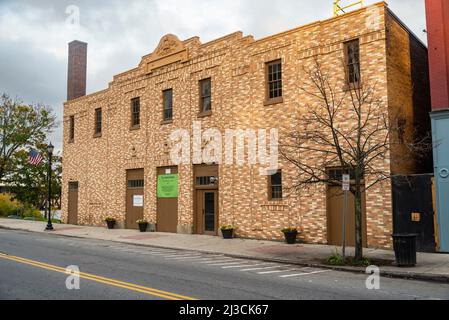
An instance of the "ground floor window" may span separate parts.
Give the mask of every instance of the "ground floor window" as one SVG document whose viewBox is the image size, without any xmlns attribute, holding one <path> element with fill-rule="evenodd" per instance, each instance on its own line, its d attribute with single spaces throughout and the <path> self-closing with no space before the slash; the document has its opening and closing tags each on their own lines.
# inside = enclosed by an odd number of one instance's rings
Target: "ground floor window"
<svg viewBox="0 0 449 320">
<path fill-rule="evenodd" d="M 269 177 L 269 200 L 273 200 L 274 201 L 283 199 L 282 177 L 282 171 L 280 170 L 274 174 Z"/>
</svg>

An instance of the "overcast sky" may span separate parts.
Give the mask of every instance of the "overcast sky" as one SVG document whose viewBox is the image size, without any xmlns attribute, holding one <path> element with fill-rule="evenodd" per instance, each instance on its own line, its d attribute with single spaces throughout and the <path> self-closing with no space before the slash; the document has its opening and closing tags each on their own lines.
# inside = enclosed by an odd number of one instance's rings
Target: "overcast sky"
<svg viewBox="0 0 449 320">
<path fill-rule="evenodd" d="M 88 42 L 88 94 L 106 88 L 114 75 L 136 67 L 142 56 L 152 52 L 162 36 L 168 33 L 176 34 L 181 40 L 198 35 L 203 43 L 239 30 L 246 35 L 251 34 L 258 38 L 284 31 L 314 21 L 332 17 L 332 0 L 134 0 L 0 0 L 0 91 L 22 98 L 26 103 L 42 103 L 52 106 L 61 121 L 63 104 L 66 97 L 67 43 L 75 39 Z M 424 0 L 389 0 L 389 6 L 425 43 L 425 17 Z M 61 127 L 52 138 L 54 144 L 60 149 L 62 143 Z M 79 8 L 79 28 L 73 25 L 76 20 L 76 12 Z M 379 2 L 374 0 L 364 0 L 368 4 Z"/>
</svg>

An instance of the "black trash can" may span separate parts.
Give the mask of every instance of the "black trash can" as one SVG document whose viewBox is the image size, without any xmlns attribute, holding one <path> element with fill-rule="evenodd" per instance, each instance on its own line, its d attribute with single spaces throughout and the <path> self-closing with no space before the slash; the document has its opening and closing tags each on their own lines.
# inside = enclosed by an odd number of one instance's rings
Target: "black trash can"
<svg viewBox="0 0 449 320">
<path fill-rule="evenodd" d="M 412 267 L 416 266 L 417 262 L 417 234 L 393 234 L 392 237 L 393 237 L 394 249 L 396 258 L 396 262 L 399 267 Z"/>
</svg>

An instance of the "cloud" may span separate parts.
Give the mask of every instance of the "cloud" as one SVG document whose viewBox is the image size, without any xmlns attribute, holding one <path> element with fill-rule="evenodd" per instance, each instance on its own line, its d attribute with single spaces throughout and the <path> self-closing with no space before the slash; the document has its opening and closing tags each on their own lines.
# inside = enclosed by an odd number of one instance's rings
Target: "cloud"
<svg viewBox="0 0 449 320">
<path fill-rule="evenodd" d="M 281 0 L 274 2 L 270 0 L 140 0 L 127 1 L 117 0 L 37 0 L 0 0 L 0 89 L 29 102 L 41 102 L 52 106 L 57 111 L 58 117 L 62 118 L 62 107 L 66 94 L 67 43 L 75 39 L 89 42 L 88 65 L 88 92 L 94 92 L 106 88 L 114 75 L 135 67 L 140 61 L 141 57 L 153 51 L 162 36 L 168 33 L 176 34 L 182 39 L 198 36 L 205 42 L 239 30 L 260 38 L 318 20 L 329 18 L 332 14 L 332 1 Z M 425 40 L 425 36 L 422 31 L 425 27 L 424 0 L 390 0 L 390 7 L 414 32 Z M 68 17 L 66 10 L 69 5 L 75 5 L 79 8 L 80 28 L 76 29 L 66 21 Z M 52 137 L 60 147 L 62 143 L 61 129 Z M 367 0 L 367 4 L 378 2 L 374 0 Z"/>
</svg>

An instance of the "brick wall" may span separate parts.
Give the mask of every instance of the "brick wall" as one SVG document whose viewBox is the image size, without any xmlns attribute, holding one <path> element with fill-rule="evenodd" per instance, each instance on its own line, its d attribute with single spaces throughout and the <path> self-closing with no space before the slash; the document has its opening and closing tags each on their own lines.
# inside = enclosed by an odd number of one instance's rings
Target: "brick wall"
<svg viewBox="0 0 449 320">
<path fill-rule="evenodd" d="M 313 102 L 299 90 L 304 80 L 304 66 L 311 65 L 316 57 L 329 71 L 336 82 L 342 77 L 343 42 L 359 37 L 361 50 L 361 71 L 364 78 L 377 82 L 378 94 L 385 109 L 390 102 L 387 75 L 386 8 L 382 3 L 339 17 L 318 22 L 255 41 L 251 36 L 245 37 L 238 32 L 202 45 L 197 37 L 179 43 L 173 36 L 165 37 L 155 53 L 144 57 L 138 67 L 115 77 L 106 90 L 66 103 L 64 111 L 63 219 L 67 219 L 68 181 L 79 181 L 79 224 L 100 225 L 106 216 L 115 216 L 120 222 L 125 220 L 126 169 L 145 168 L 145 218 L 156 224 L 156 167 L 170 166 L 168 138 L 173 130 L 181 128 L 191 131 L 193 121 L 201 121 L 203 128 L 236 129 L 263 129 L 278 128 L 281 139 L 296 129 L 298 116 L 307 112 L 307 105 Z M 310 243 L 327 243 L 326 186 L 315 186 L 299 194 L 292 194 L 279 202 L 268 201 L 267 177 L 259 175 L 259 166 L 223 165 L 219 166 L 219 224 L 236 224 L 240 236 L 250 238 L 281 239 L 280 229 L 287 226 L 299 226 L 303 240 Z M 387 181 L 371 188 L 367 195 L 367 221 L 368 243 L 370 247 L 390 247 L 392 230 L 391 187 Z M 191 231 L 194 224 L 193 165 L 180 165 L 179 229 Z M 281 58 L 283 66 L 283 103 L 265 106 L 265 63 Z M 213 114 L 209 117 L 198 118 L 198 81 L 210 77 L 212 81 Z M 162 125 L 162 90 L 173 88 L 174 119 L 172 123 Z M 140 96 L 142 113 L 140 130 L 130 130 L 130 100 Z M 101 138 L 94 138 L 94 109 L 103 108 L 103 133 Z M 296 171 L 289 163 L 281 163 L 285 188 L 292 184 Z M 75 143 L 68 143 L 68 122 L 71 115 L 76 117 Z M 391 160 L 377 162 L 378 168 L 390 173 Z M 161 52 L 169 53 L 158 60 L 154 58 Z M 408 82 L 405 96 L 412 94 Z M 173 62 L 167 65 L 161 64 L 163 60 Z M 163 43 L 172 43 L 172 47 L 165 47 Z M 366 176 L 367 183 L 375 178 Z"/>
</svg>

